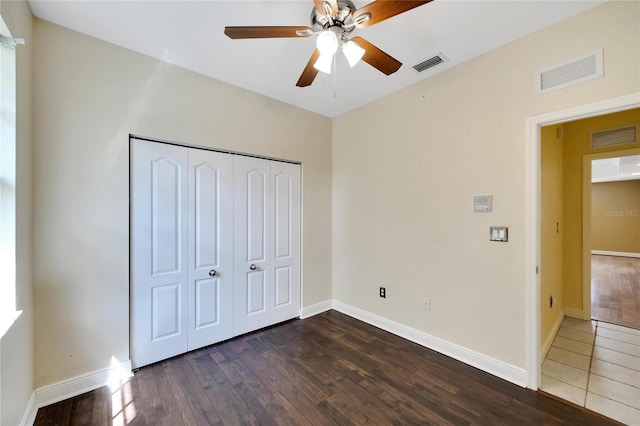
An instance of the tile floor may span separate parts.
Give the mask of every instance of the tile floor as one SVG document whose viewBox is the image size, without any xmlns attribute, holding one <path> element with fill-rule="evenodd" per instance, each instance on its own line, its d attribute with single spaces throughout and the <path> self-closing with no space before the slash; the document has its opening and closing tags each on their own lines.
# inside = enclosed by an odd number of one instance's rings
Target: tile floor
<svg viewBox="0 0 640 426">
<path fill-rule="evenodd" d="M 555 395 L 629 425 L 640 425 L 640 330 L 620 326 L 599 321 L 584 321 L 566 317 L 563 322 L 542 365 L 541 390 Z"/>
</svg>

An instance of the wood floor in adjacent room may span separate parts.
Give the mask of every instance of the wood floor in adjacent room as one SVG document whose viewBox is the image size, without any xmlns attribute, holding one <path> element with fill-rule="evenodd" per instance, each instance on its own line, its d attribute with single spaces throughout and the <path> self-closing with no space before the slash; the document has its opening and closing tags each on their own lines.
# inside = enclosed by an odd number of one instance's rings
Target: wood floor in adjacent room
<svg viewBox="0 0 640 426">
<path fill-rule="evenodd" d="M 633 328 L 640 329 L 640 258 L 597 255 L 591 255 L 591 268 L 592 318 L 596 320 Z"/>
<path fill-rule="evenodd" d="M 240 424 L 319 425 L 373 424 L 496 425 L 532 425 L 555 424 L 592 425 L 611 424 L 615 422 L 589 411 L 515 385 L 335 311 L 329 311 L 304 320 L 295 320 L 202 349 L 140 369 L 133 377 L 116 389 L 103 388 L 39 409 L 34 425 L 184 425 Z"/>
</svg>

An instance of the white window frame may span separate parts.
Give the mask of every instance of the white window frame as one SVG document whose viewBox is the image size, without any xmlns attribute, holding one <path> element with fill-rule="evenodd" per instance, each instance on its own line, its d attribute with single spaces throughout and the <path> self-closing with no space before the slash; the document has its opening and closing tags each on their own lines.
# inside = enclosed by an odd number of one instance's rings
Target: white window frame
<svg viewBox="0 0 640 426">
<path fill-rule="evenodd" d="M 16 310 L 16 71 L 15 50 L 16 42 L 22 41 L 13 39 L 10 32 L 0 15 L 0 163 L 0 340 L 22 312 Z"/>
</svg>

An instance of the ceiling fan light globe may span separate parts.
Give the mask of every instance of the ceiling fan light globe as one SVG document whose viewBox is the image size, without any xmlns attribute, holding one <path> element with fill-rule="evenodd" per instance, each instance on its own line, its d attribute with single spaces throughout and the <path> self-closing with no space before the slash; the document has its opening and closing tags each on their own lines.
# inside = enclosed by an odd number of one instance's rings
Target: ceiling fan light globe
<svg viewBox="0 0 640 426">
<path fill-rule="evenodd" d="M 317 47 L 321 54 L 326 54 L 333 55 L 337 51 L 338 45 L 338 39 L 336 35 L 333 31 L 326 30 L 321 32 L 318 36 L 317 41 Z"/>
<path fill-rule="evenodd" d="M 345 43 L 342 50 L 349 63 L 350 67 L 354 67 L 361 59 L 365 53 L 365 49 L 362 48 L 359 43 L 353 41 L 349 41 Z"/>
<path fill-rule="evenodd" d="M 321 53 L 316 61 L 313 66 L 316 69 L 326 74 L 331 74 L 331 70 L 333 58 L 333 54 L 329 54 Z"/>
</svg>

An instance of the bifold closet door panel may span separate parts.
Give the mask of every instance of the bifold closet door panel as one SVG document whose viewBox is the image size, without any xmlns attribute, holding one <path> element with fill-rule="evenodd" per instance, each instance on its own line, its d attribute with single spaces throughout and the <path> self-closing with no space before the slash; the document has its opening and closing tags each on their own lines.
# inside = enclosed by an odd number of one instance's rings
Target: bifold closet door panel
<svg viewBox="0 0 640 426">
<path fill-rule="evenodd" d="M 272 324 L 283 321 L 299 316 L 301 299 L 300 267 L 301 263 L 300 254 L 301 243 L 300 232 L 301 202 L 300 198 L 301 188 L 300 165 L 281 162 L 271 161 L 271 208 L 273 220 L 273 251 L 270 258 L 273 289 Z"/>
<path fill-rule="evenodd" d="M 134 367 L 140 367 L 185 352 L 187 345 L 187 282 L 188 278 L 187 259 L 187 167 L 188 161 L 187 150 L 181 147 L 138 140 L 133 140 L 131 147 L 131 271 L 131 354 Z"/>
<path fill-rule="evenodd" d="M 299 316 L 301 292 L 300 287 L 300 165 L 247 157 L 236 156 L 234 164 L 235 264 L 235 309 L 234 333 L 238 335 Z"/>
<path fill-rule="evenodd" d="M 233 337 L 233 266 L 233 155 L 196 149 L 188 149 L 188 156 L 188 316 L 188 351 Z"/>
<path fill-rule="evenodd" d="M 234 295 L 234 334 L 238 335 L 270 325 L 270 306 L 273 306 L 273 295 L 268 289 L 272 288 L 270 272 L 271 268 L 269 251 L 271 250 L 272 233 L 270 209 L 270 161 L 250 157 L 234 156 L 234 235 L 235 251 L 234 262 L 235 266 Z"/>
</svg>

